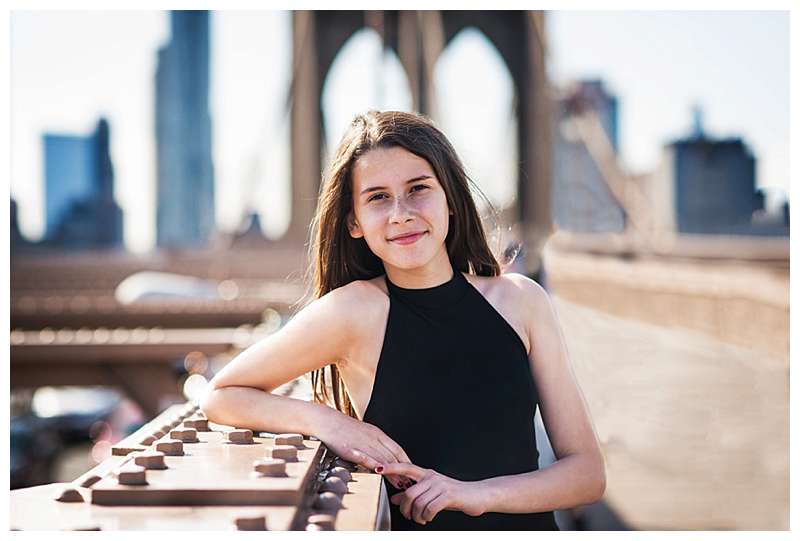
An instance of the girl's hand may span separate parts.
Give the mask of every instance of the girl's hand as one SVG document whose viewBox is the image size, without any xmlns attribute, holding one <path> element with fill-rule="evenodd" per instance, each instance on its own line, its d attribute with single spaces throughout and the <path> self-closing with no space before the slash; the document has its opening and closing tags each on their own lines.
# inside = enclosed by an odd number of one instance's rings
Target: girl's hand
<svg viewBox="0 0 800 541">
<path fill-rule="evenodd" d="M 372 472 L 377 466 L 401 462 L 411 462 L 403 449 L 380 429 L 374 425 L 360 421 L 330 408 L 330 413 L 320 425 L 315 434 L 332 452 L 343 459 L 363 466 Z M 398 489 L 411 481 L 400 474 L 387 476 L 388 481 Z"/>
<path fill-rule="evenodd" d="M 414 480 L 416 484 L 403 485 L 404 491 L 391 497 L 391 502 L 399 506 L 401 512 L 405 518 L 423 525 L 432 520 L 441 510 L 454 510 L 461 511 L 470 516 L 480 516 L 484 510 L 478 483 L 461 481 L 450 478 L 430 469 L 424 469 L 410 463 L 381 464 L 375 471 L 386 475 L 404 475 Z"/>
</svg>

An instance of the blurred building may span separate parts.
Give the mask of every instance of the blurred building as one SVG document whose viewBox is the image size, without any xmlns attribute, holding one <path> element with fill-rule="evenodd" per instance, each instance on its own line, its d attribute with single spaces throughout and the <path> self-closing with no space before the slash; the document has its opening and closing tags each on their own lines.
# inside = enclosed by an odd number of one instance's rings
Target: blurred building
<svg viewBox="0 0 800 541">
<path fill-rule="evenodd" d="M 741 138 L 713 139 L 703 132 L 700 111 L 695 111 L 694 129 L 690 136 L 669 143 L 664 148 L 660 165 L 645 186 L 658 224 L 668 231 L 696 234 L 768 235 L 788 235 L 788 228 L 782 216 L 766 214 L 764 192 L 756 190 L 755 179 L 756 158 Z"/>
<path fill-rule="evenodd" d="M 10 201 L 10 247 L 12 251 L 17 248 L 26 247 L 29 243 L 21 233 L 19 226 L 18 213 L 18 206 L 13 197 Z"/>
<path fill-rule="evenodd" d="M 101 117 L 93 134 L 87 136 L 44 134 L 46 228 L 45 241 L 48 246 L 71 248 L 102 248 L 121 247 L 123 243 L 122 211 L 114 199 L 114 175 L 110 155 L 110 130 L 107 120 Z"/>
<path fill-rule="evenodd" d="M 171 41 L 159 49 L 155 86 L 155 116 L 157 155 L 157 246 L 162 247 L 201 247 L 208 244 L 214 229 L 214 185 L 211 143 L 211 120 L 209 110 L 209 17 L 208 11 L 171 11 Z"/>
<path fill-rule="evenodd" d="M 554 118 L 556 125 L 554 145 L 553 179 L 554 179 L 552 196 L 554 221 L 559 228 L 577 232 L 622 232 L 625 227 L 625 214 L 609 189 L 601 172 L 583 142 L 572 134 L 564 121 L 573 113 L 571 106 L 577 98 L 585 106 L 591 107 L 597 114 L 614 151 L 618 152 L 618 99 L 609 93 L 601 80 L 587 80 L 579 82 L 556 101 Z"/>
</svg>

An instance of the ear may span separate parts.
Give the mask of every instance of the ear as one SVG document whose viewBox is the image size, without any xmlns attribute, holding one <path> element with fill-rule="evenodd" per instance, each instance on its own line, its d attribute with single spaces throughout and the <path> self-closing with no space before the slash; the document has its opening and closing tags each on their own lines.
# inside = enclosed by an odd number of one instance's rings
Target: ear
<svg viewBox="0 0 800 541">
<path fill-rule="evenodd" d="M 363 237 L 363 233 L 354 216 L 353 210 L 347 214 L 346 220 L 348 229 L 351 237 L 355 238 L 359 238 Z"/>
</svg>

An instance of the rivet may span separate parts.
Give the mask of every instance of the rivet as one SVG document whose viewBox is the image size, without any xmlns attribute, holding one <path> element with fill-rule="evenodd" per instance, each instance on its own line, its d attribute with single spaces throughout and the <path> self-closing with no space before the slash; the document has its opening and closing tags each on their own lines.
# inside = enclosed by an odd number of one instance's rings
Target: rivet
<svg viewBox="0 0 800 541">
<path fill-rule="evenodd" d="M 75 487 L 68 486 L 56 492 L 54 499 L 59 502 L 72 503 L 83 502 L 85 501 L 83 497 L 79 491 Z"/>
<path fill-rule="evenodd" d="M 242 444 L 249 444 L 254 442 L 253 437 L 253 432 L 248 429 L 235 429 L 227 432 L 226 436 L 229 442 L 233 443 Z"/>
<path fill-rule="evenodd" d="M 253 461 L 253 469 L 258 473 L 264 476 L 286 476 L 286 461 L 281 459 L 276 459 L 264 459 Z"/>
<path fill-rule="evenodd" d="M 118 483 L 122 485 L 147 485 L 146 472 L 144 467 L 133 465 L 127 465 L 117 472 Z"/>
<path fill-rule="evenodd" d="M 164 440 L 156 443 L 156 450 L 163 453 L 168 456 L 184 456 L 183 446 L 183 442 L 179 440 Z"/>
<path fill-rule="evenodd" d="M 352 476 L 349 470 L 340 466 L 338 466 L 331 469 L 328 475 L 328 478 L 334 476 L 339 478 L 346 483 L 352 480 Z"/>
<path fill-rule="evenodd" d="M 324 492 L 317 495 L 314 501 L 313 506 L 315 509 L 336 512 L 341 506 L 341 501 L 338 495 L 332 492 Z"/>
<path fill-rule="evenodd" d="M 275 438 L 275 445 L 290 445 L 294 446 L 303 447 L 304 445 L 303 440 L 303 436 L 300 434 L 278 434 Z"/>
<path fill-rule="evenodd" d="M 257 516 L 253 516 L 239 517 L 235 519 L 235 523 L 237 530 L 254 531 L 267 531 L 266 516 L 262 515 Z"/>
<path fill-rule="evenodd" d="M 275 459 L 281 459 L 294 462 L 298 460 L 297 457 L 297 448 L 293 446 L 289 445 L 276 445 L 269 450 L 270 456 Z"/>
</svg>

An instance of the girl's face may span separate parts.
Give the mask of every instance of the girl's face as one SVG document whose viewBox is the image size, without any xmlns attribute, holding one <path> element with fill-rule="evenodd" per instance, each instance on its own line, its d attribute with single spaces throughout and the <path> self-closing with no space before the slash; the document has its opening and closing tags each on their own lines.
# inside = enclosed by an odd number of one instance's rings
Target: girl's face
<svg viewBox="0 0 800 541">
<path fill-rule="evenodd" d="M 353 166 L 353 211 L 348 216 L 348 227 L 352 238 L 364 238 L 371 251 L 383 261 L 384 265 L 406 270 L 422 268 L 449 261 L 445 245 L 449 222 L 449 211 L 444 191 L 428 162 L 400 147 L 374 149 L 361 156 Z"/>
</svg>

